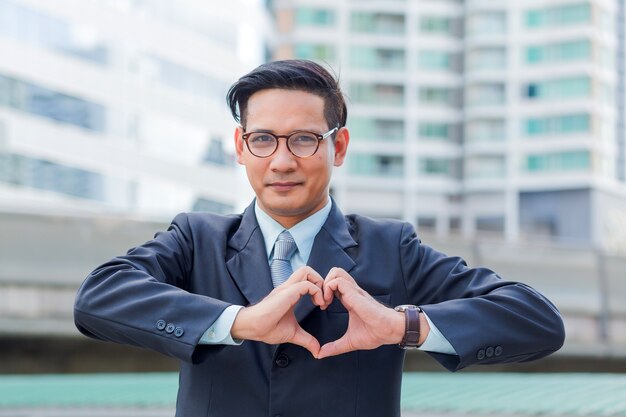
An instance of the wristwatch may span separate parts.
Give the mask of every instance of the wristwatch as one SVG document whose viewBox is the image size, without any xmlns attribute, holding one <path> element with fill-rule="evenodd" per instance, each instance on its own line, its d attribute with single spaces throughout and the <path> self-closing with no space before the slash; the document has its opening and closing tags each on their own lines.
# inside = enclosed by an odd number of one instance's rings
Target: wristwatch
<svg viewBox="0 0 626 417">
<path fill-rule="evenodd" d="M 420 322 L 419 315 L 422 310 L 418 306 L 412 305 L 400 305 L 394 308 L 397 311 L 405 313 L 405 333 L 403 338 L 399 345 L 400 348 L 405 349 L 414 349 L 419 347 L 420 329 Z"/>
</svg>

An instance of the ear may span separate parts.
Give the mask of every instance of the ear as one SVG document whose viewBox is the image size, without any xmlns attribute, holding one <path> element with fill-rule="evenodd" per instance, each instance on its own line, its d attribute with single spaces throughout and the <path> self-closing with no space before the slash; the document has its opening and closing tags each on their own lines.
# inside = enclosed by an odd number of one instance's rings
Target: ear
<svg viewBox="0 0 626 417">
<path fill-rule="evenodd" d="M 238 164 L 244 165 L 244 161 L 243 157 L 244 147 L 245 146 L 244 141 L 242 137 L 243 133 L 243 128 L 239 125 L 235 130 L 234 135 L 235 147 L 237 159 Z"/>
<path fill-rule="evenodd" d="M 337 131 L 336 136 L 334 142 L 334 166 L 338 167 L 342 165 L 344 161 L 347 151 L 348 146 L 350 139 L 349 131 L 346 127 L 342 127 Z"/>
</svg>

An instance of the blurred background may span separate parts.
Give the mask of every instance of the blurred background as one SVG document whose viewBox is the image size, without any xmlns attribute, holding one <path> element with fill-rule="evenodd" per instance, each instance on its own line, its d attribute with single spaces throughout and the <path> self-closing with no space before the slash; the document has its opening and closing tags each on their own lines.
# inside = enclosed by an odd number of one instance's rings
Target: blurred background
<svg viewBox="0 0 626 417">
<path fill-rule="evenodd" d="M 403 219 L 415 224 L 423 241 L 448 253 L 463 255 L 471 266 L 488 266 L 507 278 L 527 282 L 549 296 L 564 314 L 568 339 L 562 351 L 539 362 L 468 370 L 543 374 L 550 372 L 560 378 L 531 380 L 534 387 L 551 386 L 591 372 L 600 392 L 615 391 L 622 402 L 605 399 L 600 415 L 626 415 L 626 387 L 620 373 L 626 372 L 626 9 L 624 0 L 234 0 L 215 2 L 192 0 L 0 0 L 0 415 L 26 415 L 29 406 L 42 415 L 84 415 L 55 402 L 66 393 L 89 388 L 96 403 L 108 385 L 125 386 L 120 377 L 135 378 L 128 386 L 152 386 L 148 400 L 135 391 L 128 403 L 119 404 L 125 415 L 172 415 L 176 363 L 170 359 L 132 348 L 95 342 L 79 336 L 72 322 L 73 295 L 85 276 L 99 264 L 149 239 L 181 211 L 241 212 L 253 196 L 242 169 L 235 162 L 232 140 L 235 124 L 227 109 L 224 96 L 231 83 L 263 61 L 303 57 L 320 62 L 336 74 L 347 97 L 352 140 L 346 164 L 333 175 L 332 194 L 345 212 Z M 410 387 L 425 391 L 433 379 L 420 380 L 414 371 L 442 371 L 426 354 L 413 351 L 407 358 L 406 413 L 412 413 Z M 557 405 L 569 402 L 551 393 L 554 406 L 538 410 L 512 409 L 486 410 L 500 415 L 527 414 L 595 415 L 589 409 L 559 410 Z M 465 393 L 482 383 L 454 376 L 439 376 L 447 388 L 461 383 Z M 429 413 L 468 413 L 467 409 L 434 408 Z M 25 390 L 45 395 L 48 400 L 17 395 Z M 494 387 L 507 387 L 501 380 L 489 380 Z"/>
</svg>

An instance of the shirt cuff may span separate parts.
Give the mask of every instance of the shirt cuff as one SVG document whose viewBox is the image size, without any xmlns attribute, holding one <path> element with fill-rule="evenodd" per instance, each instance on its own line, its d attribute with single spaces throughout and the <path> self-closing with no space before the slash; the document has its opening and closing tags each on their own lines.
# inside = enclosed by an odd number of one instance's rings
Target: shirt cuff
<svg viewBox="0 0 626 417">
<path fill-rule="evenodd" d="M 206 344 L 210 345 L 214 344 L 231 345 L 241 345 L 244 340 L 233 339 L 230 333 L 232 326 L 239 311 L 244 306 L 232 305 L 225 309 L 221 315 L 217 319 L 205 332 L 200 339 L 199 344 Z"/>
<path fill-rule="evenodd" d="M 426 339 L 419 348 L 420 350 L 438 353 L 453 355 L 457 355 L 457 353 L 449 342 L 437 328 L 429 318 L 424 311 L 422 311 L 430 327 L 429 333 Z"/>
</svg>

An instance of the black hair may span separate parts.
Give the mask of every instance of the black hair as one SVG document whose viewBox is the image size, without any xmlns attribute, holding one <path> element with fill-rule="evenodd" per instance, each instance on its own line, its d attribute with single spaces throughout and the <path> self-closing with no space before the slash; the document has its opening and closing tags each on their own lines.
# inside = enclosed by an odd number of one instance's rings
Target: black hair
<svg viewBox="0 0 626 417">
<path fill-rule="evenodd" d="M 231 86 L 227 94 L 227 102 L 234 119 L 245 128 L 248 99 L 256 92 L 267 89 L 282 89 L 303 91 L 320 96 L 324 101 L 324 115 L 329 128 L 345 126 L 347 117 L 347 109 L 343 95 L 339 87 L 338 81 L 322 66 L 312 61 L 306 60 L 283 60 L 271 62 L 261 65 L 242 77 Z"/>
</svg>

